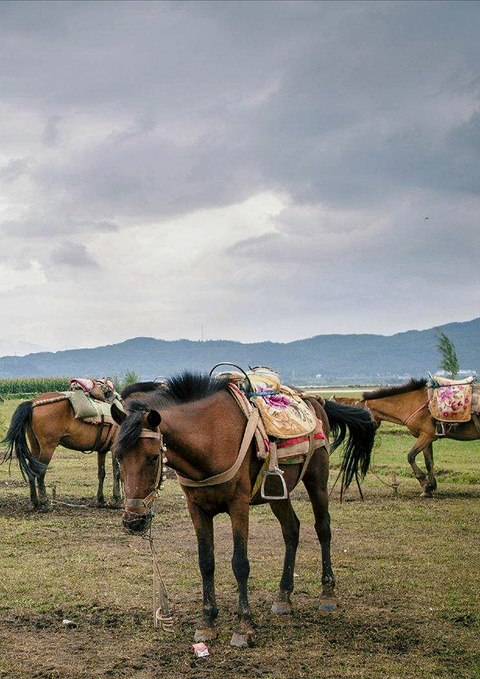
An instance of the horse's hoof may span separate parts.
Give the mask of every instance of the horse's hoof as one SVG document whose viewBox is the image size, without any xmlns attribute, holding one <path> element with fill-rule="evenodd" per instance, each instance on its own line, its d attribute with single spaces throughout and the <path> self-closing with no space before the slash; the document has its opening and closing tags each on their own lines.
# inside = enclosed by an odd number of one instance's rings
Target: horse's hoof
<svg viewBox="0 0 480 679">
<path fill-rule="evenodd" d="M 424 498 L 425 499 L 433 499 L 433 493 L 429 491 L 426 491 L 422 492 L 420 497 Z"/>
<path fill-rule="evenodd" d="M 272 605 L 271 612 L 274 614 L 287 615 L 292 613 L 292 604 L 287 601 L 283 601 L 277 600 Z"/>
<path fill-rule="evenodd" d="M 322 612 L 329 613 L 335 611 L 338 607 L 338 599 L 335 597 L 323 597 L 320 602 L 319 607 L 319 611 Z"/>
<path fill-rule="evenodd" d="M 217 636 L 217 632 L 213 627 L 212 629 L 208 628 L 204 628 L 200 629 L 196 629 L 194 637 L 194 643 L 200 642 L 204 642 L 214 640 Z"/>
<path fill-rule="evenodd" d="M 245 632 L 234 632 L 231 639 L 230 644 L 231 646 L 239 648 L 245 648 L 253 645 L 253 631 L 249 630 L 251 631 Z"/>
</svg>

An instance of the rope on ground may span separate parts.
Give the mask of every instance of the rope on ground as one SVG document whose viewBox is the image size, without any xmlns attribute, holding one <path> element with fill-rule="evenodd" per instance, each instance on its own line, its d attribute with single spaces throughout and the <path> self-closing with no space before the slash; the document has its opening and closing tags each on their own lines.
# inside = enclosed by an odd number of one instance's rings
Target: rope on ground
<svg viewBox="0 0 480 679">
<path fill-rule="evenodd" d="M 167 590 L 160 572 L 158 557 L 151 532 L 151 526 L 147 535 L 142 536 L 148 541 L 152 558 L 153 574 L 153 607 L 154 627 L 158 628 L 159 624 L 163 632 L 174 633 L 174 624 L 170 609 Z"/>
<path fill-rule="evenodd" d="M 396 472 L 394 471 L 391 472 L 391 477 L 392 481 L 389 483 L 385 481 L 370 467 L 369 472 L 373 475 L 384 485 L 393 489 L 395 494 L 398 494 L 399 483 L 397 479 Z M 329 497 L 331 496 L 336 485 L 341 475 L 341 470 L 340 470 L 331 488 L 329 493 Z"/>
</svg>

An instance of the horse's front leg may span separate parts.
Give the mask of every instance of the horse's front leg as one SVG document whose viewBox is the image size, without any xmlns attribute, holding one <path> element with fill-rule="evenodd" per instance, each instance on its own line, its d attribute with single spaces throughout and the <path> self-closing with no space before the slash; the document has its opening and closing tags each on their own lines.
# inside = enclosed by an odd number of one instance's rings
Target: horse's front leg
<svg viewBox="0 0 480 679">
<path fill-rule="evenodd" d="M 427 497 L 432 497 L 433 488 L 426 475 L 419 467 L 416 462 L 416 457 L 418 453 L 425 450 L 430 446 L 430 451 L 431 449 L 432 438 L 428 435 L 421 433 L 416 442 L 407 455 L 407 459 L 415 476 L 420 484 L 423 490 L 422 496 Z M 431 460 L 431 465 L 429 470 L 429 477 L 433 478 L 433 454 Z M 428 453 L 424 453 L 425 459 L 427 464 Z"/>
<path fill-rule="evenodd" d="M 213 640 L 217 635 L 215 623 L 218 613 L 215 596 L 214 574 L 215 570 L 214 547 L 213 517 L 205 512 L 187 497 L 188 507 L 196 533 L 198 549 L 198 561 L 202 579 L 203 599 L 202 619 L 197 625 L 194 638 L 195 642 Z"/>
<path fill-rule="evenodd" d="M 246 647 L 251 645 L 254 632 L 252 625 L 252 619 L 248 596 L 248 582 L 250 567 L 247 551 L 249 523 L 249 499 L 247 495 L 244 499 L 240 499 L 230 505 L 229 510 L 231 519 L 234 548 L 232 560 L 232 567 L 237 583 L 239 596 L 237 613 L 238 619 L 238 626 L 232 637 L 230 644 L 237 647 Z"/>
</svg>

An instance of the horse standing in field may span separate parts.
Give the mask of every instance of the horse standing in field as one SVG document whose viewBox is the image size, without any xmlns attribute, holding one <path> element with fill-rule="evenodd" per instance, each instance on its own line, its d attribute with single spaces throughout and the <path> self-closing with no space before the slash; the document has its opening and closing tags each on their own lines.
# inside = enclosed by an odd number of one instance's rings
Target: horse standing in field
<svg viewBox="0 0 480 679">
<path fill-rule="evenodd" d="M 8 444 L 3 460 L 11 459 L 15 451 L 23 476 L 28 480 L 30 488 L 30 499 L 35 510 L 48 508 L 49 502 L 45 486 L 45 474 L 57 446 L 61 445 L 68 449 L 86 452 L 97 452 L 98 466 L 98 487 L 96 496 L 97 506 L 105 506 L 103 487 L 105 476 L 105 463 L 106 455 L 110 448 L 116 426 L 113 421 L 105 421 L 95 424 L 76 418 L 68 395 L 60 392 L 47 392 L 20 404 L 13 414 L 9 428 L 3 442 Z M 120 474 L 116 461 L 112 457 L 114 485 L 113 498 L 115 505 L 121 505 Z"/>
<path fill-rule="evenodd" d="M 215 623 L 218 613 L 214 585 L 214 540 L 213 517 L 225 511 L 230 515 L 233 537 L 232 567 L 238 586 L 238 625 L 230 644 L 241 647 L 249 645 L 253 632 L 248 593 L 249 562 L 247 554 L 249 506 L 269 501 L 272 511 L 280 522 L 285 546 L 284 566 L 277 597 L 272 609 L 273 613 L 290 613 L 292 608 L 291 598 L 295 560 L 299 537 L 299 521 L 290 502 L 290 493 L 301 478 L 311 500 L 322 557 L 322 590 L 321 609 L 330 610 L 336 606 L 335 581 L 331 563 L 330 548 L 331 536 L 327 486 L 329 466 L 328 437 L 330 431 L 337 437 L 333 446 L 341 445 L 349 433 L 342 465 L 344 486 L 348 486 L 354 476 L 366 473 L 373 445 L 375 428 L 367 411 L 329 402 L 322 406 L 317 399 L 303 399 L 314 413 L 320 434 L 314 436 L 312 455 L 305 468 L 302 462 L 281 466 L 287 494 L 281 499 L 263 498 L 257 482 L 264 461 L 258 458 L 255 439 L 259 410 L 252 406 L 249 414 L 242 410 L 232 391 L 228 376 L 214 378 L 187 372 L 164 383 L 161 388 L 138 384 L 122 394 L 125 410 L 112 405 L 112 415 L 119 425 L 113 451 L 121 467 L 125 498 L 123 525 L 131 533 L 142 534 L 149 528 L 153 515 L 152 506 L 163 472 L 164 457 L 168 466 L 174 469 L 187 500 L 188 509 L 196 532 L 199 564 L 203 583 L 203 606 L 202 619 L 195 632 L 195 641 L 205 641 L 216 637 Z"/>
<path fill-rule="evenodd" d="M 404 385 L 383 388 L 363 393 L 361 399 L 357 401 L 358 405 L 369 409 L 375 422 L 386 421 L 406 426 L 410 432 L 417 440 L 408 453 L 407 458 L 412 469 L 423 490 L 422 497 L 431 497 L 438 486 L 434 475 L 433 450 L 432 443 L 439 438 L 436 430 L 435 421 L 429 411 L 429 404 L 428 381 L 424 379 L 412 379 Z M 447 438 L 466 441 L 480 439 L 480 428 L 476 414 L 469 421 L 445 427 L 445 433 L 441 438 Z M 423 452 L 427 472 L 426 476 L 416 463 L 416 457 L 419 452 Z"/>
</svg>

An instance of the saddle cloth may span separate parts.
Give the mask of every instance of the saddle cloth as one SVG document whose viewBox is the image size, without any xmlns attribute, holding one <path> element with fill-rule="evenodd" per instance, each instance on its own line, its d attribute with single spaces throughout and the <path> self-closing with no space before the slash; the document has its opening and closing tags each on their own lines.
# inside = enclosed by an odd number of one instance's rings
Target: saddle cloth
<svg viewBox="0 0 480 679">
<path fill-rule="evenodd" d="M 75 413 L 75 418 L 83 420 L 92 424 L 98 424 L 102 423 L 109 424 L 114 424 L 114 420 L 111 416 L 111 403 L 95 399 L 81 389 L 76 389 L 72 391 L 62 392 L 69 400 Z"/>
<path fill-rule="evenodd" d="M 442 422 L 453 423 L 459 423 L 469 421 L 472 416 L 472 412 L 479 412 L 480 408 L 480 383 L 474 383 L 475 377 L 470 377 L 463 380 L 452 380 L 437 376 L 431 376 L 428 386 L 429 400 L 429 409 L 430 413 L 433 418 Z"/>
<path fill-rule="evenodd" d="M 301 399 L 300 395 L 290 388 L 281 384 L 278 374 L 269 368 L 259 367 L 247 371 L 248 379 L 239 373 L 231 373 L 232 381 L 236 382 L 249 399 L 259 410 L 264 427 L 268 436 L 278 439 L 290 439 L 303 436 L 307 436 L 317 428 L 317 419 L 305 402 Z"/>
</svg>

